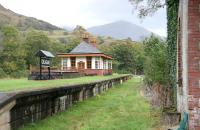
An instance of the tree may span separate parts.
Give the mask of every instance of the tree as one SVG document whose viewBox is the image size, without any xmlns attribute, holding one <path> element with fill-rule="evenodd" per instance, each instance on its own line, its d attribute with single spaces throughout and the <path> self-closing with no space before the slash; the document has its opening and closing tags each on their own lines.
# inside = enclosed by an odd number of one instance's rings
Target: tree
<svg viewBox="0 0 200 130">
<path fill-rule="evenodd" d="M 48 50 L 46 51 L 50 50 L 50 41 L 48 37 L 43 32 L 37 31 L 31 31 L 27 34 L 24 45 L 26 50 L 26 62 L 29 67 L 31 66 L 29 65 L 38 65 L 39 62 L 37 57 L 34 55 L 40 50 Z"/>
<path fill-rule="evenodd" d="M 167 44 L 163 41 L 157 37 L 156 38 L 153 34 L 151 37 L 146 39 L 143 41 L 145 58 L 144 63 L 144 65 L 145 81 L 148 85 L 159 84 L 160 84 L 168 86 L 168 73 L 167 56 Z"/>
<path fill-rule="evenodd" d="M 167 0 L 129 0 L 133 6 L 135 10 L 139 11 L 138 12 L 138 16 L 141 18 L 143 18 L 147 16 L 152 15 L 159 9 L 164 7 L 166 5 L 165 1 Z"/>
<path fill-rule="evenodd" d="M 134 61 L 135 59 L 134 54 L 133 47 L 131 43 L 121 42 L 123 41 L 120 41 L 112 43 L 108 49 L 104 50 L 105 52 L 106 53 L 112 56 L 114 59 L 113 63 L 113 67 L 114 71 L 121 73 L 135 73 L 135 61 Z"/>
<path fill-rule="evenodd" d="M 26 67 L 25 60 L 25 52 L 21 43 L 20 37 L 19 33 L 15 27 L 8 25 L 2 28 L 3 35 L 3 49 L 0 56 L 0 60 L 1 64 L 0 67 L 3 68 L 4 72 L 5 72 L 10 75 L 12 75 L 12 73 L 19 71 L 24 71 Z"/>
<path fill-rule="evenodd" d="M 69 53 L 69 52 L 77 46 L 81 41 L 80 37 L 72 36 L 69 38 L 68 39 L 68 43 L 65 49 L 65 52 Z"/>
<path fill-rule="evenodd" d="M 79 25 L 77 25 L 73 31 L 72 33 L 80 37 L 83 33 L 87 31 L 85 28 Z"/>
<path fill-rule="evenodd" d="M 133 48 L 135 60 L 135 66 L 136 74 L 144 74 L 144 64 L 145 58 L 144 51 L 144 47 L 142 43 L 138 43 L 134 42 L 135 43 L 131 43 L 133 44 Z"/>
<path fill-rule="evenodd" d="M 47 35 L 44 33 L 39 31 L 33 30 L 29 32 L 28 33 L 25 40 L 24 45 L 26 49 L 26 60 L 27 66 L 31 67 L 30 66 L 30 65 L 37 66 L 39 62 L 39 58 L 38 58 L 34 55 L 40 50 L 46 50 L 51 52 L 56 55 L 56 53 L 61 52 L 59 53 L 66 52 L 66 48 L 65 45 L 58 41 L 54 39 L 49 39 Z M 58 65 L 59 61 L 57 57 L 52 59 L 52 65 Z"/>
</svg>

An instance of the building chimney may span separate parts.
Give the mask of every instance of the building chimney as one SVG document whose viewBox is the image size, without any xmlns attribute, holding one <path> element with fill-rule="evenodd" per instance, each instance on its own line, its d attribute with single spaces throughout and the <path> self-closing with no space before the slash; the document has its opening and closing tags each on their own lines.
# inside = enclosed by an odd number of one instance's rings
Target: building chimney
<svg viewBox="0 0 200 130">
<path fill-rule="evenodd" d="M 84 32 L 82 35 L 83 42 L 84 41 L 87 43 L 89 43 L 89 33 L 88 32 Z"/>
<path fill-rule="evenodd" d="M 97 41 L 95 37 L 90 37 L 89 40 L 91 45 L 94 45 L 92 46 L 97 47 Z"/>
</svg>

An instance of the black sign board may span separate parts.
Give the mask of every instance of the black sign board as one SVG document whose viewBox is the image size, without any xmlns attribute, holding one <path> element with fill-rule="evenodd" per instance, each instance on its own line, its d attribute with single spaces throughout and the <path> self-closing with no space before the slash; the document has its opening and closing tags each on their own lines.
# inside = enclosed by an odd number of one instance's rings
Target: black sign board
<svg viewBox="0 0 200 130">
<path fill-rule="evenodd" d="M 50 60 L 45 58 L 41 58 L 41 65 L 44 67 L 50 67 Z"/>
<path fill-rule="evenodd" d="M 40 80 L 43 79 L 42 70 L 43 67 L 48 67 L 48 79 L 51 79 L 50 64 L 50 59 L 54 57 L 54 55 L 50 52 L 43 50 L 41 50 L 37 52 L 36 55 L 37 56 L 40 58 L 40 73 L 39 77 L 40 75 Z"/>
</svg>

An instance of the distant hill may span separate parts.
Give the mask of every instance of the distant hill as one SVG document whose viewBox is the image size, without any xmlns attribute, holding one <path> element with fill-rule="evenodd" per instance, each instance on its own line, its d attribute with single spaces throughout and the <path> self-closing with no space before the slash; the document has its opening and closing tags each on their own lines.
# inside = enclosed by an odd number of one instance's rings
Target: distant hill
<svg viewBox="0 0 200 130">
<path fill-rule="evenodd" d="M 19 29 L 21 30 L 25 30 L 29 28 L 34 28 L 34 29 L 47 31 L 54 30 L 59 30 L 60 28 L 53 25 L 47 22 L 40 20 L 39 20 L 35 18 L 24 16 L 16 13 L 10 10 L 5 8 L 0 4 L 0 27 L 4 26 L 6 24 L 10 24 L 15 26 Z"/>
<path fill-rule="evenodd" d="M 144 28 L 126 21 L 119 21 L 115 22 L 103 25 L 92 27 L 87 29 L 89 32 L 95 35 L 104 36 L 108 36 L 112 37 L 116 39 L 125 39 L 130 38 L 135 41 L 140 41 L 144 39 L 146 37 L 150 36 L 152 32 L 151 32 Z"/>
</svg>

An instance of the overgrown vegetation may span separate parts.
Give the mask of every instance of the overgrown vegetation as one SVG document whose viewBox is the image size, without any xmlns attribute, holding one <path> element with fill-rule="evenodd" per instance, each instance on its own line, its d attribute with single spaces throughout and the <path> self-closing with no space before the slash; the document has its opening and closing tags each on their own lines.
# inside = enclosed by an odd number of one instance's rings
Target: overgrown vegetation
<svg viewBox="0 0 200 130">
<path fill-rule="evenodd" d="M 177 94 L 176 87 L 177 77 L 176 79 L 177 67 L 176 63 L 177 61 L 177 37 L 178 19 L 178 12 L 179 0 L 167 0 L 167 22 L 168 20 L 167 27 L 167 31 L 168 35 L 167 39 L 168 47 L 168 55 L 169 73 L 169 81 L 170 85 L 173 90 L 173 99 L 172 99 L 174 107 L 176 107 L 176 99 L 177 101 L 176 94 Z"/>
<path fill-rule="evenodd" d="M 122 73 L 128 73 L 139 74 L 143 74 L 143 68 L 144 58 L 143 47 L 142 43 L 138 43 L 134 42 L 129 39 L 125 40 L 119 40 L 112 43 L 107 48 L 103 47 L 104 48 L 103 51 L 108 54 L 112 56 L 114 58 L 113 65 L 113 69 L 115 72 Z"/>
<path fill-rule="evenodd" d="M 167 34 L 168 32 L 167 40 L 167 44 L 164 50 L 164 53 L 160 53 L 162 58 L 158 57 L 156 57 L 160 60 L 153 60 L 156 55 L 152 55 L 152 59 L 153 58 L 152 60 L 151 57 L 148 58 L 150 67 L 147 74 L 146 72 L 145 74 L 145 78 L 151 85 L 159 83 L 160 84 L 164 87 L 164 91 L 171 93 L 172 91 L 173 95 L 173 96 L 169 97 L 172 102 L 171 106 L 169 107 L 176 107 L 176 80 L 177 82 L 176 75 L 176 62 L 177 54 L 176 42 L 177 32 L 178 14 L 178 10 L 179 0 L 129 0 L 137 11 L 140 18 L 143 18 L 150 15 L 150 16 L 154 14 L 157 10 L 165 6 L 167 6 Z M 163 64 L 165 68 L 161 69 L 157 68 L 159 64 L 161 65 Z M 154 51 L 158 51 L 158 55 L 160 54 L 158 49 Z M 155 65 L 157 69 L 151 67 Z M 151 47 L 147 49 L 151 50 Z M 154 46 L 153 49 L 157 49 Z M 157 42 L 154 41 L 156 45 Z M 164 62 L 166 63 L 168 64 L 164 64 Z M 168 95 L 166 94 L 167 95 L 162 95 L 164 96 Z"/>
<path fill-rule="evenodd" d="M 21 129 L 22 130 L 81 130 L 148 130 L 155 129 L 159 122 L 159 114 L 157 110 L 151 111 L 149 102 L 147 102 L 145 98 L 140 95 L 139 90 L 139 86 L 141 82 L 141 78 L 134 78 L 126 82 L 121 85 L 115 87 L 100 95 L 91 98 L 83 102 L 80 102 L 74 105 L 67 110 L 52 117 L 47 118 L 34 124 L 30 124 Z"/>
<path fill-rule="evenodd" d="M 168 79 L 169 81 L 168 74 L 167 56 L 167 43 L 162 40 L 152 35 L 151 37 L 143 41 L 144 47 L 145 60 L 144 61 L 144 71 L 145 77 L 144 79 L 146 84 L 150 85 L 151 86 L 155 84 L 158 84 L 167 86 L 168 84 Z"/>
</svg>

